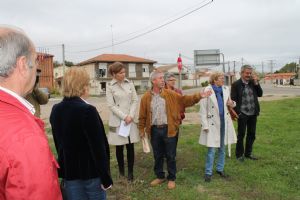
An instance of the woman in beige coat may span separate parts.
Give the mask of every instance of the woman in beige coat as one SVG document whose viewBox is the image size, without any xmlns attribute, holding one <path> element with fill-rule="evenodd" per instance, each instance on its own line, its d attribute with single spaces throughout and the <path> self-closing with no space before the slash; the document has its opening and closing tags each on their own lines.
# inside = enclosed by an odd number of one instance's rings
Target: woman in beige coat
<svg viewBox="0 0 300 200">
<path fill-rule="evenodd" d="M 136 123 L 137 123 L 137 118 L 136 111 L 137 107 L 138 99 L 135 89 L 134 84 L 125 78 L 125 67 L 121 62 L 116 62 L 109 66 L 109 72 L 113 77 L 112 81 L 108 84 L 106 92 L 106 96 L 108 105 L 110 111 L 109 124 L 109 130 L 108 141 L 110 145 L 116 145 L 116 154 L 119 170 L 120 175 L 123 176 L 125 175 L 124 166 L 124 153 L 123 155 L 124 146 L 126 146 L 127 151 L 128 173 L 128 180 L 133 181 L 134 150 L 134 143 L 138 142 L 140 139 Z M 121 122 L 126 125 L 130 125 L 130 129 L 128 137 L 121 136 L 119 131 L 120 129 Z"/>
<path fill-rule="evenodd" d="M 223 178 L 227 177 L 224 172 L 225 158 L 225 145 L 236 143 L 236 135 L 232 120 L 227 107 L 228 106 L 234 107 L 235 103 L 230 98 L 230 92 L 228 87 L 224 86 L 224 77 L 223 73 L 216 72 L 211 75 L 210 80 L 210 85 L 206 87 L 204 91 L 213 91 L 212 95 L 207 98 L 200 100 L 200 110 L 201 132 L 200 136 L 199 143 L 208 147 L 208 150 L 205 167 L 205 181 L 208 182 L 211 180 L 214 160 L 215 149 L 218 149 L 218 159 L 216 168 L 216 172 Z"/>
</svg>

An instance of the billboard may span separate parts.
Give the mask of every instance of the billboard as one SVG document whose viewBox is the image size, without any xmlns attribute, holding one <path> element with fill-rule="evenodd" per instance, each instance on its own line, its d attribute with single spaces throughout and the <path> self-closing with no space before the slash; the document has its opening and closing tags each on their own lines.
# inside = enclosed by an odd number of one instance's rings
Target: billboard
<svg viewBox="0 0 300 200">
<path fill-rule="evenodd" d="M 220 50 L 218 49 L 211 49 L 207 50 L 194 50 L 194 64 L 195 66 L 208 65 L 220 65 Z"/>
</svg>

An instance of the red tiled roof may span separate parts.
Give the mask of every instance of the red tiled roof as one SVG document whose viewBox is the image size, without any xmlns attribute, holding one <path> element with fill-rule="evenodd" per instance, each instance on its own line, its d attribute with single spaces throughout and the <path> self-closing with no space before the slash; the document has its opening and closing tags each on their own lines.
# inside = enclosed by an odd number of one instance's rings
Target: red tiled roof
<svg viewBox="0 0 300 200">
<path fill-rule="evenodd" d="M 37 52 L 37 56 L 49 57 L 53 57 L 55 56 L 47 53 Z"/>
<path fill-rule="evenodd" d="M 138 57 L 131 56 L 123 54 L 103 54 L 98 56 L 97 56 L 93 58 L 87 60 L 79 63 L 78 65 L 83 65 L 91 63 L 100 62 L 116 62 L 133 63 L 156 63 L 156 61 L 151 60 Z"/>
<path fill-rule="evenodd" d="M 268 74 L 265 76 L 265 80 L 274 79 L 289 79 L 297 74 L 295 73 L 275 73 L 273 74 Z"/>
<path fill-rule="evenodd" d="M 267 74 L 266 77 L 269 76 L 294 76 L 297 74 L 293 73 L 274 73 L 272 74 Z"/>
</svg>

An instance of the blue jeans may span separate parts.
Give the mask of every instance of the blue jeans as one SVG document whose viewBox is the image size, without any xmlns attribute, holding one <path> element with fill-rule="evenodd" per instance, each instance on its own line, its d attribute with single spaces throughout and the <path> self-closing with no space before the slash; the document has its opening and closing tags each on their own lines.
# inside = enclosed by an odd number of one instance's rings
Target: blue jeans
<svg viewBox="0 0 300 200">
<path fill-rule="evenodd" d="M 225 163 L 225 147 L 224 143 L 225 131 L 225 127 L 224 118 L 222 119 L 221 117 L 220 139 L 220 148 L 217 148 L 218 150 L 218 159 L 216 169 L 218 171 L 223 172 Z M 206 160 L 205 169 L 205 174 L 208 175 L 212 175 L 214 161 L 215 151 L 216 148 L 215 147 L 208 147 L 208 151 Z"/>
<path fill-rule="evenodd" d="M 176 179 L 176 152 L 177 142 L 178 138 L 176 136 L 174 137 L 168 137 L 168 129 L 167 127 L 161 128 L 157 128 L 152 126 L 151 129 L 151 143 L 153 151 L 155 161 L 154 166 L 154 171 L 158 179 L 163 179 L 165 178 L 165 174 L 163 170 L 164 159 L 166 156 L 167 164 L 168 175 L 167 178 L 168 180 L 173 181 Z"/>
<path fill-rule="evenodd" d="M 65 184 L 67 199 L 70 200 L 105 200 L 106 198 L 106 193 L 101 187 L 101 182 L 100 178 L 92 178 L 94 179 L 80 180 L 81 179 L 73 180 L 65 180 Z"/>
</svg>

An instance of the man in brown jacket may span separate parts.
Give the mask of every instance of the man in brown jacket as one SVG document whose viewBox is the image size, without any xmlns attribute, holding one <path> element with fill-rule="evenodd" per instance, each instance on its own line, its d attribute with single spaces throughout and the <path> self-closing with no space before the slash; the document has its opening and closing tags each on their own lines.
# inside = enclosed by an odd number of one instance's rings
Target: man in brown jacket
<svg viewBox="0 0 300 200">
<path fill-rule="evenodd" d="M 182 106 L 187 107 L 196 104 L 202 98 L 208 97 L 211 93 L 210 91 L 197 93 L 193 95 L 180 95 L 173 91 L 164 88 L 164 74 L 159 71 L 153 71 L 150 76 L 150 80 L 152 84 L 152 88 L 143 95 L 140 105 L 139 118 L 139 127 L 140 137 L 143 138 L 147 133 L 150 138 L 154 156 L 155 163 L 154 164 L 154 171 L 157 178 L 151 182 L 151 186 L 159 185 L 165 181 L 165 175 L 163 168 L 164 157 L 166 157 L 168 174 L 167 178 L 168 182 L 168 189 L 173 189 L 177 186 L 175 185 L 176 173 L 176 138 L 181 120 L 180 111 Z"/>
</svg>

